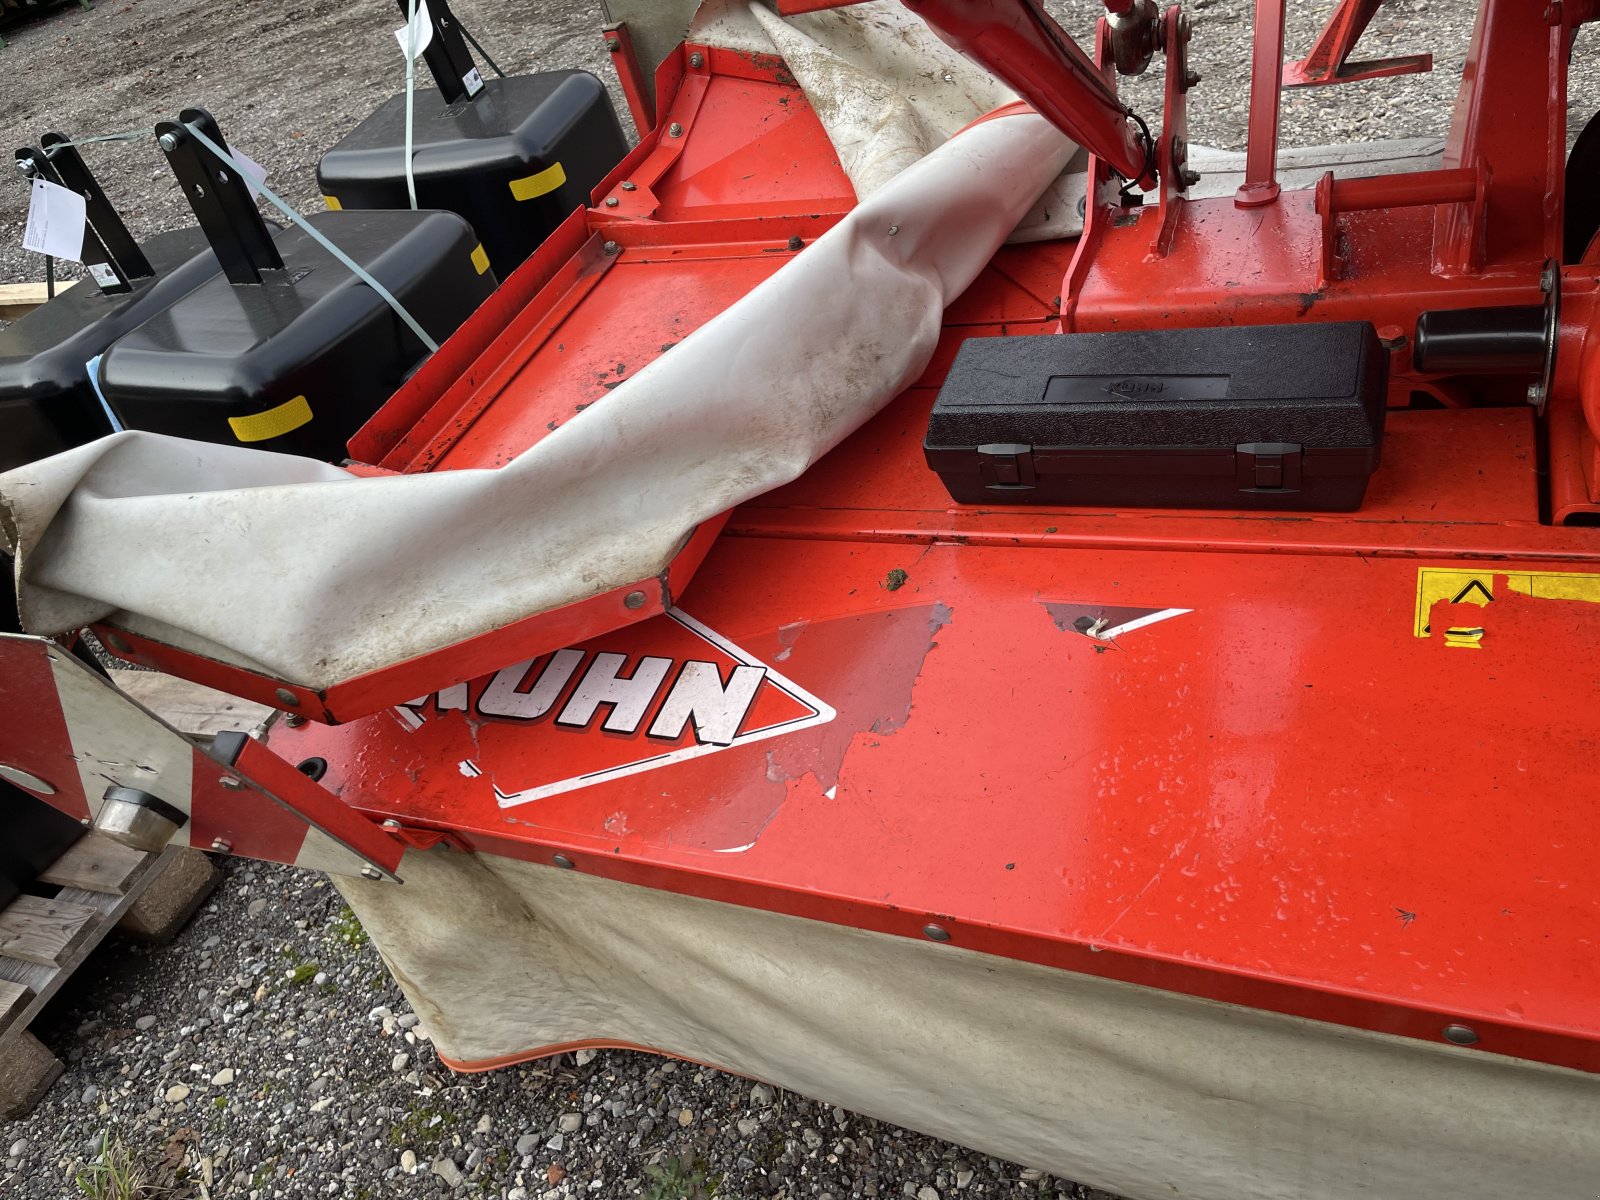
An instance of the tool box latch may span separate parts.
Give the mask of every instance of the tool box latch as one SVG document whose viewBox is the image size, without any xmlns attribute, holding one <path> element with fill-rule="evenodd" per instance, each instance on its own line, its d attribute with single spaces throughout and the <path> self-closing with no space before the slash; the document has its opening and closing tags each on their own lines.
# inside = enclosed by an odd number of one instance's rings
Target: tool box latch
<svg viewBox="0 0 1600 1200">
<path fill-rule="evenodd" d="M 1294 443 L 1247 443 L 1236 446 L 1236 477 L 1238 490 L 1249 492 L 1273 491 L 1278 492 L 1294 492 L 1300 490 L 1303 464 L 1303 445 Z"/>
<path fill-rule="evenodd" d="M 1032 457 L 1032 446 L 1028 444 L 996 443 L 978 445 L 979 471 L 984 485 L 991 490 L 1013 490 L 1034 488 L 1037 478 Z"/>
</svg>

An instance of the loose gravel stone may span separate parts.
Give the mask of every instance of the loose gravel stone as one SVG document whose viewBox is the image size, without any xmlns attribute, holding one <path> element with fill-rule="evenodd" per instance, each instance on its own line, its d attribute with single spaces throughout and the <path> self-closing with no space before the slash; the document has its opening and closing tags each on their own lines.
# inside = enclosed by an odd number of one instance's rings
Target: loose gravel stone
<svg viewBox="0 0 1600 1200">
<path fill-rule="evenodd" d="M 235 1079 L 235 1071 L 231 1068 L 223 1068 L 211 1076 L 210 1083 L 216 1086 L 226 1086 L 232 1084 Z"/>
<path fill-rule="evenodd" d="M 581 1114 L 573 1113 L 566 1113 L 561 1116 L 558 1123 L 558 1127 L 561 1133 L 566 1134 L 575 1133 L 582 1127 L 583 1121 Z"/>
<path fill-rule="evenodd" d="M 172 1086 L 165 1091 L 165 1101 L 170 1104 L 176 1104 L 185 1101 L 191 1094 L 191 1089 L 188 1085 L 180 1083 Z"/>
<path fill-rule="evenodd" d="M 157 1022 L 157 1018 L 152 1015 L 147 1015 L 136 1018 L 135 1027 L 139 1032 L 146 1032 L 153 1028 Z"/>
</svg>

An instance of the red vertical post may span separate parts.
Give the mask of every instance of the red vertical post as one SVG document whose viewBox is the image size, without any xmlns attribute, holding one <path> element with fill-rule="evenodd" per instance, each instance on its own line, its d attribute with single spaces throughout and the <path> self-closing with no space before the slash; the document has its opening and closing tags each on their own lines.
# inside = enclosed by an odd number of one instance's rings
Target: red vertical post
<svg viewBox="0 0 1600 1200">
<path fill-rule="evenodd" d="M 1236 194 L 1235 203 L 1245 208 L 1272 203 L 1279 195 L 1280 187 L 1276 179 L 1276 163 L 1283 63 L 1285 0 L 1256 0 L 1252 71 L 1245 181 Z"/>
</svg>

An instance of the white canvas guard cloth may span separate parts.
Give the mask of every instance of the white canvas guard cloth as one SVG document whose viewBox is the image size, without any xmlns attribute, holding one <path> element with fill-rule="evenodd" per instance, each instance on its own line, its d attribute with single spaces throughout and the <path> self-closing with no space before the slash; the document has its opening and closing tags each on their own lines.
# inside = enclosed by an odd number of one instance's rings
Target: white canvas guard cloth
<svg viewBox="0 0 1600 1200">
<path fill-rule="evenodd" d="M 441 851 L 406 854 L 400 887 L 342 876 L 335 881 L 370 934 L 442 1055 L 459 1064 L 486 1064 L 595 1041 L 651 1048 L 734 1071 L 1137 1200 L 1480 1200 L 1593 1198 L 1600 1175 L 1600 1078 L 1475 1050 L 1353 1030 L 1008 960 L 948 945 L 874 933 L 662 892 L 508 859 Z"/>
<path fill-rule="evenodd" d="M 19 607 L 26 630 L 54 634 L 109 616 L 139 634 L 319 689 L 660 572 L 695 525 L 796 477 L 920 375 L 937 343 L 943 309 L 969 285 L 1077 149 L 1038 115 L 1023 112 L 977 124 L 905 166 L 780 271 L 613 392 L 502 468 L 371 478 L 295 457 L 140 433 L 120 433 L 0 477 L 0 525 L 16 557 Z M 928 70 L 972 69 L 930 38 Z M 900 160 L 875 141 L 863 154 L 885 172 Z M 886 105 L 892 121 L 905 124 L 916 105 Z"/>
</svg>

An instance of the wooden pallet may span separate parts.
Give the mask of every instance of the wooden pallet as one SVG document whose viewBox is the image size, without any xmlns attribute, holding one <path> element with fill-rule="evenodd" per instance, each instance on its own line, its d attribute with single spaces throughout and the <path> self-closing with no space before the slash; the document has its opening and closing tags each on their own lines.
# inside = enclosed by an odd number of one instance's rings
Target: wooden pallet
<svg viewBox="0 0 1600 1200">
<path fill-rule="evenodd" d="M 22 895 L 0 911 L 0 1117 L 13 1118 L 29 1112 L 65 1068 L 30 1031 L 29 1024 L 113 928 L 144 940 L 163 941 L 176 934 L 215 886 L 221 875 L 203 853 L 175 846 L 152 854 L 133 850 L 91 830 L 39 876 L 39 882 L 60 888 L 54 898 Z"/>
</svg>

